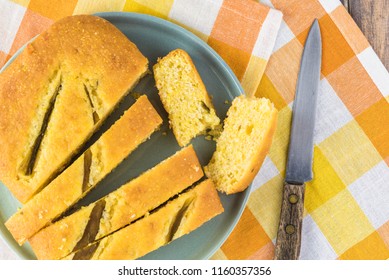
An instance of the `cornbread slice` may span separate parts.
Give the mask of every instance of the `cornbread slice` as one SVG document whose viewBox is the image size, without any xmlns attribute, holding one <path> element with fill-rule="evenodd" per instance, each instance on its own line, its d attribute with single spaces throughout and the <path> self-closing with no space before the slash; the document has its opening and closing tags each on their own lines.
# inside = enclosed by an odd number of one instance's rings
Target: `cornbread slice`
<svg viewBox="0 0 389 280">
<path fill-rule="evenodd" d="M 43 188 L 62 171 L 73 156 L 106 118 L 118 103 L 147 71 L 148 61 L 128 38 L 109 22 L 96 16 L 82 15 L 66 17 L 55 23 L 32 42 L 23 51 L 0 75 L 0 104 L 2 105 L 0 123 L 0 179 L 10 190 L 18 200 L 24 203 Z"/>
<path fill-rule="evenodd" d="M 195 230 L 203 224 L 224 211 L 217 192 L 211 180 L 206 180 L 187 192 L 183 193 L 178 197 L 148 216 L 146 216 L 132 224 L 64 258 L 65 259 L 108 259 L 112 260 L 123 259 L 137 259 L 150 252 L 170 243 L 172 241 Z"/>
<path fill-rule="evenodd" d="M 218 190 L 227 194 L 231 194 L 245 190 L 252 181 L 259 170 L 270 148 L 277 121 L 277 111 L 274 106 L 268 99 L 262 98 L 239 96 L 233 100 L 232 104 L 228 111 L 223 130 L 216 144 L 216 150 L 207 166 L 204 169 L 207 176 L 213 180 Z"/>
<path fill-rule="evenodd" d="M 59 259 L 66 256 L 72 252 L 76 251 L 105 236 L 127 225 L 146 214 L 196 182 L 204 175 L 196 154 L 192 146 L 188 146 L 131 181 L 110 194 L 49 226 L 45 228 L 28 240 L 38 259 Z"/>
<path fill-rule="evenodd" d="M 205 133 L 208 129 L 212 130 L 221 122 L 216 113 L 214 107 L 200 76 L 197 71 L 189 55 L 180 48 L 171 52 L 166 56 L 158 60 L 158 63 L 153 66 L 154 76 L 161 100 L 165 109 L 168 113 L 171 127 L 179 145 L 184 146 L 188 144 L 195 136 Z"/>
<path fill-rule="evenodd" d="M 19 244 L 23 244 L 25 241 L 60 215 L 71 206 L 83 197 L 143 142 L 161 125 L 162 119 L 148 100 L 146 96 L 142 96 L 125 112 L 121 118 L 117 121 L 84 153 L 71 165 L 45 188 L 18 211 L 4 224 Z"/>
</svg>

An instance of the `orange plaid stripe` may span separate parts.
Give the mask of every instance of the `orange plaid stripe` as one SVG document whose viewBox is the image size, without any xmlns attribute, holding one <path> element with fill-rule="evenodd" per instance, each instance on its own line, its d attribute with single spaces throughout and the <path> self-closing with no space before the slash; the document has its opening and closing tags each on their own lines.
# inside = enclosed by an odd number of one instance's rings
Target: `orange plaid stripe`
<svg viewBox="0 0 389 280">
<path fill-rule="evenodd" d="M 382 98 L 382 95 L 376 86 L 373 82 L 364 68 L 356 57 L 354 57 L 342 65 L 335 71 L 328 76 L 327 79 L 353 116 L 357 116 L 372 105 L 377 102 Z"/>
<path fill-rule="evenodd" d="M 281 0 L 271 0 L 272 4 L 283 13 L 284 19 L 288 26 L 296 36 L 302 32 L 311 25 L 314 18 L 320 18 L 326 14 L 325 10 L 317 0 L 304 1 L 298 0 L 287 0 L 289 1 Z"/>
<path fill-rule="evenodd" d="M 270 80 L 279 93 L 283 98 L 286 103 L 288 104 L 294 100 L 294 97 L 300 63 L 300 59 L 303 51 L 303 47 L 297 38 L 295 38 L 271 56 L 265 74 Z M 281 69 L 278 65 L 283 65 Z"/>
<path fill-rule="evenodd" d="M 243 50 L 238 49 L 212 37 L 208 38 L 208 44 L 215 50 L 217 51 L 220 56 L 222 56 L 225 61 L 233 70 L 236 76 L 239 80 L 243 78 L 244 75 L 251 56 L 251 54 Z"/>
<path fill-rule="evenodd" d="M 384 260 L 389 258 L 389 250 L 380 236 L 377 232 L 373 232 L 373 233 L 349 249 L 340 256 L 339 259 L 358 260 L 362 259 L 365 260 Z"/>
<path fill-rule="evenodd" d="M 371 106 L 355 118 L 364 131 L 368 136 L 376 148 L 383 158 L 389 157 L 389 103 L 385 98 L 381 98 L 380 100 Z"/>
<path fill-rule="evenodd" d="M 223 3 L 216 20 L 210 36 L 215 39 L 223 42 L 227 45 L 246 52 L 250 54 L 254 46 L 260 30 L 268 12 L 268 10 L 262 9 L 257 9 L 257 4 L 253 1 L 249 1 L 243 2 L 239 0 L 225 0 Z M 237 11 L 240 15 L 240 17 L 236 16 Z"/>
<path fill-rule="evenodd" d="M 242 215 L 242 216 L 234 230 L 226 241 L 221 248 L 226 256 L 230 259 L 245 259 L 253 255 L 271 241 L 261 226 L 248 208 L 246 207 Z"/>
<path fill-rule="evenodd" d="M 31 39 L 45 30 L 54 22 L 53 20 L 42 16 L 34 11 L 28 9 L 26 12 L 24 17 L 21 23 L 20 28 L 24 32 L 18 32 L 15 38 L 11 49 L 10 54 L 13 54 Z"/>
<path fill-rule="evenodd" d="M 219 53 L 232 69 L 239 80 L 242 80 L 248 66 L 254 46 L 263 23 L 270 9 L 258 9 L 257 3 L 250 1 L 243 2 L 239 0 L 227 0 L 223 2 L 208 40 L 208 44 Z"/>
<path fill-rule="evenodd" d="M 271 242 L 269 242 L 265 245 L 259 250 L 252 255 L 247 258 L 247 259 L 252 260 L 273 260 L 274 258 L 274 249 L 275 247 L 273 243 Z"/>
<path fill-rule="evenodd" d="M 339 29 L 342 34 L 342 36 L 347 42 L 356 55 L 362 51 L 369 47 L 369 44 L 366 38 L 360 31 L 350 15 L 342 5 L 333 11 L 330 16 L 333 21 Z"/>
<path fill-rule="evenodd" d="M 59 0 L 55 1 L 37 0 L 30 0 L 28 7 L 28 8 L 37 13 L 41 14 L 41 15 L 54 20 L 57 20 L 61 18 L 72 14 L 75 7 L 77 3 L 77 0 Z"/>
</svg>

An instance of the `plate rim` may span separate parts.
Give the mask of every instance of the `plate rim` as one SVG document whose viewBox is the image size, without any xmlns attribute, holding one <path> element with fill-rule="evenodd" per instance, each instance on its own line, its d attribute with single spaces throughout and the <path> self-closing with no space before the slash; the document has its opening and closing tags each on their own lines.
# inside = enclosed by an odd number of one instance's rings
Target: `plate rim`
<svg viewBox="0 0 389 280">
<path fill-rule="evenodd" d="M 244 94 L 244 91 L 236 75 L 220 55 L 209 45 L 195 34 L 184 28 L 170 21 L 151 15 L 133 12 L 122 12 L 103 12 L 93 13 L 92 15 L 100 17 L 108 21 L 113 24 L 108 18 L 114 17 L 126 20 L 130 19 L 149 23 L 151 22 L 160 26 L 165 26 L 170 29 L 180 33 L 186 37 L 194 41 L 214 57 L 214 58 L 224 69 L 228 73 L 229 78 L 240 91 L 240 95 Z M 252 189 L 252 183 L 250 183 L 248 187 L 243 191 L 244 193 L 243 199 L 239 210 L 233 219 L 228 230 L 224 231 L 216 244 L 212 244 L 212 248 L 202 255 L 202 260 L 209 260 L 214 255 L 217 250 L 219 250 L 235 228 L 241 217 L 245 208 Z M 19 248 L 15 243 L 8 240 L 10 238 L 2 231 L 7 229 L 3 223 L 0 227 L 0 237 L 6 246 L 21 259 L 26 260 L 31 260 Z M 1 74 L 25 48 L 29 44 L 41 34 L 39 34 L 31 39 L 15 52 L 7 62 L 3 66 L 0 70 Z"/>
</svg>

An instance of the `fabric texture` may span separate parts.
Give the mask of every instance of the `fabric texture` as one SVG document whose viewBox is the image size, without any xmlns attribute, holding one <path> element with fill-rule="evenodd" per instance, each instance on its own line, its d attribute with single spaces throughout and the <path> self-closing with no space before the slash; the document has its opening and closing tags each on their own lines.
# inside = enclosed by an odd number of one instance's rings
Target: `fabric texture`
<svg viewBox="0 0 389 280">
<path fill-rule="evenodd" d="M 0 0 L 0 66 L 4 65 L 9 58 L 30 39 L 43 31 L 56 20 L 68 15 L 112 11 L 125 11 L 149 14 L 169 20 L 188 29 L 205 41 L 221 55 L 241 82 L 246 94 L 267 97 L 274 103 L 279 111 L 278 125 L 270 152 L 254 181 L 249 200 L 241 218 L 231 235 L 212 258 L 217 259 L 272 259 L 278 225 L 294 94 L 303 46 L 310 26 L 315 18 L 319 20 L 323 44 L 323 58 L 315 133 L 314 162 L 313 167 L 314 179 L 307 184 L 302 237 L 301 259 L 389 259 L 389 74 L 355 23 L 338 0 L 264 0 L 259 3 L 253 0 L 203 0 L 199 1 L 179 0 L 66 0 L 55 1 L 33 0 Z"/>
</svg>

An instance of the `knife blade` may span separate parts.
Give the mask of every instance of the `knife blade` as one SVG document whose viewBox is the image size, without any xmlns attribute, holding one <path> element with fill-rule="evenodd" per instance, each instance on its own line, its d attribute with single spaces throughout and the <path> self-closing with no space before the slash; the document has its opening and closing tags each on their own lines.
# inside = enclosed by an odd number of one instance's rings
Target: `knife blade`
<svg viewBox="0 0 389 280">
<path fill-rule="evenodd" d="M 280 220 L 275 249 L 275 259 L 291 260 L 298 259 L 300 253 L 301 241 L 301 233 L 304 204 L 305 183 L 313 179 L 312 171 L 313 155 L 313 140 L 319 81 L 320 77 L 322 50 L 321 35 L 318 20 L 316 19 L 311 26 L 309 33 L 304 46 L 296 88 L 296 92 L 292 112 L 292 123 L 289 144 L 284 187 L 281 209 Z"/>
</svg>

